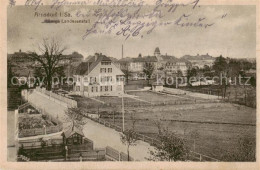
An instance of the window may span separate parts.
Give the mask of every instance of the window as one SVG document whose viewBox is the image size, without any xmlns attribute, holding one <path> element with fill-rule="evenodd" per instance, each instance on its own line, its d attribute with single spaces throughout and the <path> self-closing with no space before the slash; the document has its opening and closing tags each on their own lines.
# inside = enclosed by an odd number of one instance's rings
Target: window
<svg viewBox="0 0 260 170">
<path fill-rule="evenodd" d="M 106 73 L 106 68 L 100 68 L 100 73 Z"/>
<path fill-rule="evenodd" d="M 112 73 L 112 68 L 108 68 L 108 73 Z"/>
<path fill-rule="evenodd" d="M 112 85 L 111 87 L 111 92 L 112 90 Z"/>
<path fill-rule="evenodd" d="M 80 86 L 76 86 L 76 91 L 80 91 Z"/>
<path fill-rule="evenodd" d="M 108 91 L 108 86 L 105 86 L 105 91 Z"/>
<path fill-rule="evenodd" d="M 88 86 L 84 86 L 84 91 L 88 92 Z"/>
<path fill-rule="evenodd" d="M 94 92 L 94 88 L 93 86 L 91 91 Z"/>
<path fill-rule="evenodd" d="M 96 92 L 98 92 L 98 87 L 96 87 Z"/>
<path fill-rule="evenodd" d="M 101 62 L 101 65 L 111 65 L 111 62 Z"/>
<path fill-rule="evenodd" d="M 103 89 L 103 86 L 100 86 L 100 90 L 102 93 Z"/>
<path fill-rule="evenodd" d="M 111 82 L 112 80 L 112 76 L 105 76 L 101 77 L 101 82 Z"/>
</svg>

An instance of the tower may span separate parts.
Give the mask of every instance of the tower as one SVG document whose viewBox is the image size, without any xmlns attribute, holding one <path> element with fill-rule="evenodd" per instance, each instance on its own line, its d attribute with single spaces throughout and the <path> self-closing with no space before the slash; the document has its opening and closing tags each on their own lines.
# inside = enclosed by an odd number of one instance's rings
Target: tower
<svg viewBox="0 0 260 170">
<path fill-rule="evenodd" d="M 156 47 L 154 53 L 154 54 L 159 62 L 160 61 L 162 60 L 161 55 L 159 48 L 160 47 Z"/>
</svg>

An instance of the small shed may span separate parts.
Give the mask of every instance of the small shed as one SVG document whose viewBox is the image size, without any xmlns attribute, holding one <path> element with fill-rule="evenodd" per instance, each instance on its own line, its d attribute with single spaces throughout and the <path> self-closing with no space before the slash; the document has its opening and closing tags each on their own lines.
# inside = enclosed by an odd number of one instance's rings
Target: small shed
<svg viewBox="0 0 260 170">
<path fill-rule="evenodd" d="M 158 82 L 154 82 L 152 85 L 152 91 L 157 91 L 155 92 L 163 91 L 163 83 Z"/>
<path fill-rule="evenodd" d="M 82 131 L 82 130 L 79 129 L 75 127 L 74 127 L 72 128 L 71 128 L 68 130 L 64 132 L 63 131 L 62 137 L 63 135 L 63 143 L 66 145 L 79 145 L 83 143 L 84 141 L 83 142 L 84 138 L 84 135 Z"/>
</svg>

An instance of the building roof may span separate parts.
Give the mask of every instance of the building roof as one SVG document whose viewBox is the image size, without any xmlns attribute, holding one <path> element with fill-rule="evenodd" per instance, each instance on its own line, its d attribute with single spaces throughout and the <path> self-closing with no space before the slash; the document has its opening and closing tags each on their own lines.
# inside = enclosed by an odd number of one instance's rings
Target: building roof
<svg viewBox="0 0 260 170">
<path fill-rule="evenodd" d="M 97 65 L 99 63 L 102 61 L 108 61 L 112 62 L 111 59 L 106 56 L 101 54 L 97 54 L 97 56 L 94 56 L 90 57 L 88 61 L 86 62 L 82 62 L 77 68 L 75 72 L 76 75 L 80 75 L 89 74 Z"/>
<path fill-rule="evenodd" d="M 197 54 L 196 56 L 186 55 L 185 54 L 182 58 L 181 56 L 182 59 L 191 60 L 214 60 L 215 58 L 211 56 L 207 53 L 208 54 L 202 55 Z"/>
<path fill-rule="evenodd" d="M 64 135 L 67 139 L 68 138 L 71 136 L 76 133 L 84 137 L 84 136 L 83 132 L 79 129 L 75 127 L 73 128 L 74 129 L 70 128 L 66 131 L 65 130 Z"/>
</svg>

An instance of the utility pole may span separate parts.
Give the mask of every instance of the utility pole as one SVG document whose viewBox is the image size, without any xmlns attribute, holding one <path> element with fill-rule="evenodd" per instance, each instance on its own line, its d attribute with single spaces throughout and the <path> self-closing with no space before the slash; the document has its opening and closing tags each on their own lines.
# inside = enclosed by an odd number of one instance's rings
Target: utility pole
<svg viewBox="0 0 260 170">
<path fill-rule="evenodd" d="M 124 57 L 123 50 L 123 43 L 122 46 L 122 59 Z"/>
<path fill-rule="evenodd" d="M 125 129 L 124 120 L 124 103 L 123 94 L 122 97 L 122 129 L 123 133 Z"/>
</svg>

